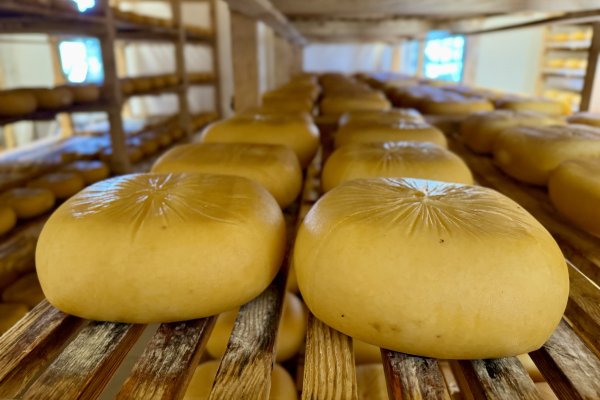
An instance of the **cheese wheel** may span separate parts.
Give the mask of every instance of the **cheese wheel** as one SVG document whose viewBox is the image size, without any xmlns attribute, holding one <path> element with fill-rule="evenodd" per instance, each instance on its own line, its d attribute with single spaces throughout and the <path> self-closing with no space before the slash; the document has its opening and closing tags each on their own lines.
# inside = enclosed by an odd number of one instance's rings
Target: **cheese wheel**
<svg viewBox="0 0 600 400">
<path fill-rule="evenodd" d="M 128 157 L 130 162 L 134 164 L 140 161 L 144 158 L 144 153 L 142 149 L 142 144 L 138 145 L 129 144 L 127 147 L 127 151 Z M 112 149 L 106 148 L 101 151 L 100 155 L 100 159 L 106 163 L 110 163 L 113 154 Z"/>
<path fill-rule="evenodd" d="M 553 170 L 558 167 L 561 162 L 573 159 L 600 157 L 600 128 L 594 128 L 582 125 L 571 125 L 567 126 L 521 127 L 507 129 L 500 133 L 494 142 L 493 150 L 495 163 L 507 174 L 518 180 L 528 183 L 539 185 L 546 185 Z"/>
<path fill-rule="evenodd" d="M 135 87 L 134 83 L 132 79 L 126 79 L 121 79 L 120 81 L 122 93 L 126 95 L 130 95 L 134 93 L 135 91 Z"/>
<path fill-rule="evenodd" d="M 154 154 L 158 152 L 160 146 L 159 143 L 158 138 L 149 135 L 149 136 L 142 137 L 140 143 L 140 149 L 145 156 L 149 156 Z"/>
<path fill-rule="evenodd" d="M 29 308 L 33 308 L 44 299 L 44 294 L 40 286 L 36 273 L 30 273 L 22 277 L 5 289 L 2 293 L 2 301 L 6 303 L 19 303 L 27 305 Z"/>
<path fill-rule="evenodd" d="M 108 178 L 110 174 L 110 170 L 107 164 L 101 161 L 95 160 L 79 160 L 81 161 L 76 161 L 67 165 L 62 168 L 63 171 L 77 173 L 82 176 L 84 180 L 86 185 L 88 185 L 102 180 Z"/>
<path fill-rule="evenodd" d="M 26 304 L 13 303 L 0 303 L 0 335 L 7 331 L 21 319 L 29 310 Z"/>
<path fill-rule="evenodd" d="M 381 349 L 378 347 L 362 341 L 357 339 L 353 339 L 353 346 L 355 358 L 355 362 L 357 365 L 361 364 L 382 363 Z"/>
<path fill-rule="evenodd" d="M 294 247 L 294 263 L 301 293 L 308 307 L 317 318 L 343 333 L 379 347 L 420 356 L 445 359 L 473 359 L 512 356 L 538 349 L 549 337 L 561 319 L 568 298 L 569 282 L 565 260 L 557 244 L 544 227 L 514 201 L 488 188 L 423 180 L 379 178 L 346 182 L 329 192 L 316 203 L 303 221 Z"/>
<path fill-rule="evenodd" d="M 433 97 L 426 98 L 420 102 L 419 110 L 425 114 L 436 115 L 466 115 L 481 112 L 492 111 L 494 108 L 493 104 L 487 100 L 482 98 L 469 98 L 461 96 L 457 99 L 443 97 L 439 98 Z"/>
<path fill-rule="evenodd" d="M 383 365 L 380 361 L 379 363 L 374 363 L 363 365 L 358 365 L 356 368 L 356 375 L 358 396 L 358 400 L 385 400 L 389 399 Z"/>
<path fill-rule="evenodd" d="M 142 93 L 150 91 L 153 89 L 152 84 L 152 79 L 150 78 L 133 78 L 132 81 L 133 86 L 135 94 L 136 93 Z"/>
<path fill-rule="evenodd" d="M 176 141 L 181 139 L 185 136 L 185 132 L 180 128 L 174 128 L 169 131 L 169 133 L 173 140 Z"/>
<path fill-rule="evenodd" d="M 26 219 L 39 216 L 49 211 L 54 207 L 55 199 L 53 192 L 45 188 L 15 188 L 9 190 L 2 195 L 2 202 L 6 204 L 14 210 L 19 219 Z"/>
<path fill-rule="evenodd" d="M 157 135 L 157 139 L 160 146 L 163 147 L 168 147 L 173 141 L 173 140 L 170 135 L 166 134 L 161 134 Z"/>
<path fill-rule="evenodd" d="M 29 114 L 35 112 L 37 108 L 37 101 L 35 96 L 31 93 L 19 90 L 0 91 L 0 116 L 5 117 L 17 117 Z"/>
<path fill-rule="evenodd" d="M 572 115 L 567 118 L 567 121 L 571 124 L 579 124 L 592 126 L 596 127 L 600 127 L 600 114 L 587 112 L 580 112 Z"/>
<path fill-rule="evenodd" d="M 548 185 L 550 200 L 557 210 L 577 226 L 594 235 L 600 237 L 600 158 L 589 160 L 573 160 L 562 163 L 552 174 L 549 180 Z"/>
<path fill-rule="evenodd" d="M 385 111 L 391 109 L 391 104 L 381 93 L 377 92 L 376 94 L 367 96 L 339 96 L 325 97 L 320 104 L 320 112 L 324 115 L 342 115 L 345 113 L 355 111 Z"/>
<path fill-rule="evenodd" d="M 351 143 L 337 149 L 328 159 L 324 167 L 322 175 L 322 189 L 326 192 L 348 180 L 363 178 L 390 177 L 400 177 L 417 178 L 469 184 L 473 183 L 473 178 L 469 169 L 462 159 L 453 153 L 441 147 L 431 143 L 417 142 L 383 142 L 378 143 Z"/>
<path fill-rule="evenodd" d="M 406 141 L 431 142 L 443 147 L 447 147 L 447 141 L 443 133 L 438 129 L 426 123 L 411 121 L 398 121 L 398 122 L 387 124 L 378 124 L 367 127 L 354 128 L 348 125 L 340 127 L 335 136 L 335 146 L 340 147 L 347 144 L 353 143 L 387 142 Z"/>
<path fill-rule="evenodd" d="M 553 100 L 541 98 L 523 98 L 511 96 L 512 97 L 507 97 L 496 100 L 496 107 L 500 109 L 507 109 L 519 111 L 531 111 L 558 116 L 566 114 L 565 106 L 561 102 Z"/>
<path fill-rule="evenodd" d="M 296 154 L 302 167 L 306 167 L 315 155 L 319 145 L 319 131 L 315 125 L 303 118 L 286 115 L 261 114 L 239 116 L 215 123 L 207 127 L 203 133 L 202 138 L 203 142 L 212 143 L 218 142 L 225 143 L 250 143 L 284 145 L 290 147 Z"/>
<path fill-rule="evenodd" d="M 296 156 L 292 150 L 286 146 L 237 143 L 202 143 L 176 146 L 158 159 L 152 168 L 152 172 L 160 173 L 179 172 L 209 173 L 240 176 L 250 179 L 260 184 L 270 192 L 282 208 L 287 207 L 297 198 L 302 188 L 302 171 Z"/>
<path fill-rule="evenodd" d="M 501 110 L 496 110 L 490 112 L 474 114 L 468 117 L 461 125 L 460 133 L 466 145 L 475 152 L 482 154 L 491 153 L 493 149 L 493 142 L 502 130 L 518 126 L 535 126 L 558 125 L 564 125 L 564 121 L 560 119 L 543 114 L 527 111 Z"/>
<path fill-rule="evenodd" d="M 63 200 L 69 198 L 81 190 L 85 187 L 85 182 L 82 176 L 77 173 L 71 172 L 55 172 L 44 175 L 29 183 L 27 187 L 36 188 L 41 188 L 50 190 L 58 200 Z"/>
<path fill-rule="evenodd" d="M 522 354 L 517 356 L 519 361 L 527 371 L 531 379 L 535 382 L 544 382 L 545 380 L 544 376 L 541 373 L 537 367 L 534 362 L 528 354 Z"/>
<path fill-rule="evenodd" d="M 208 400 L 220 363 L 219 361 L 209 361 L 198 365 L 192 377 L 183 399 L 184 400 Z M 271 376 L 271 381 L 269 397 L 270 400 L 297 400 L 298 396 L 294 381 L 288 372 L 278 364 L 274 364 Z"/>
<path fill-rule="evenodd" d="M 0 235 L 4 235 L 6 233 L 10 231 L 15 227 L 17 220 L 17 216 L 15 211 L 11 207 L 3 205 L 0 205 Z"/>
<path fill-rule="evenodd" d="M 101 94 L 100 87 L 96 85 L 69 85 L 64 87 L 72 92 L 73 98 L 74 103 L 81 104 L 98 102 Z"/>
<path fill-rule="evenodd" d="M 393 123 L 402 120 L 414 121 L 419 122 L 424 122 L 423 116 L 415 109 L 409 108 L 403 108 L 399 109 L 394 109 L 383 111 L 353 111 L 345 114 L 340 118 L 339 123 L 340 126 L 347 125 L 358 124 L 362 125 L 366 123 L 368 124 L 379 123 Z"/>
<path fill-rule="evenodd" d="M 88 319 L 134 323 L 169 322 L 207 317 L 240 306 L 260 294 L 270 283 L 280 267 L 286 243 L 285 224 L 281 210 L 270 194 L 259 185 L 245 178 L 202 174 L 133 174 L 101 181 L 87 188 L 61 205 L 52 215 L 42 230 L 36 249 L 36 266 L 43 289 L 50 303 L 64 312 Z"/>
<path fill-rule="evenodd" d="M 559 400 L 559 399 L 550 386 L 547 382 L 536 382 L 535 385 L 536 388 L 539 393 L 540 397 L 541 400 Z"/>
<path fill-rule="evenodd" d="M 73 102 L 73 93 L 68 89 L 64 87 L 51 88 L 53 89 L 45 88 L 24 89 L 25 91 L 34 95 L 37 102 L 38 109 L 53 110 L 69 107 Z"/>
<path fill-rule="evenodd" d="M 295 295 L 286 291 L 282 314 L 279 325 L 276 343 L 276 358 L 277 362 L 287 361 L 297 354 L 304 341 L 307 323 L 307 315 L 302 301 Z M 220 314 L 216 322 L 215 326 L 206 346 L 206 350 L 211 357 L 218 359 L 222 357 L 225 352 L 238 312 L 237 309 Z"/>
</svg>

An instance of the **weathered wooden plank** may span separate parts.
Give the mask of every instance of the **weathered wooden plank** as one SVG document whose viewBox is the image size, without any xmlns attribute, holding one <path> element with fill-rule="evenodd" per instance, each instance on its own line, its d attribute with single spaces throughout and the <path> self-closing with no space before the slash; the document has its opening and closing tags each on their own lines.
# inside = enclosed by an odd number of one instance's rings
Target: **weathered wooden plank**
<svg viewBox="0 0 600 400">
<path fill-rule="evenodd" d="M 260 86 L 259 55 L 258 44 L 259 42 L 257 21 L 242 14 L 234 12 L 231 15 L 231 31 L 233 51 L 234 105 L 234 111 L 239 112 L 256 107 L 260 104 Z"/>
<path fill-rule="evenodd" d="M 444 378 L 438 364 L 437 360 L 429 358 L 418 357 L 383 349 L 381 351 L 388 389 L 389 399 L 398 400 L 419 400 L 426 399 L 434 400 L 438 399 L 443 400 L 450 400 L 450 396 L 447 389 Z"/>
<path fill-rule="evenodd" d="M 309 313 L 309 319 L 306 342 L 302 400 L 357 400 L 356 375 L 352 339 L 328 326 Z"/>
<path fill-rule="evenodd" d="M 116 323 L 90 322 L 26 391 L 22 398 L 48 400 L 55 399 L 68 400 L 66 399 L 94 398 L 100 393 L 114 372 L 143 330 L 144 325 L 132 325 Z"/>
<path fill-rule="evenodd" d="M 124 384 L 117 397 L 119 399 L 178 399 L 183 396 L 211 332 L 215 319 L 210 318 L 161 325 L 145 349 L 143 354 L 134 367 L 131 374 Z"/>
<path fill-rule="evenodd" d="M 469 385 L 465 389 L 469 395 L 467 398 L 497 400 L 541 400 L 539 393 L 527 372 L 516 357 L 485 360 L 474 360 L 454 362 L 454 370 L 459 372 L 458 375 L 464 375 L 459 379 L 459 383 Z"/>
<path fill-rule="evenodd" d="M 565 321 L 561 321 L 552 336 L 540 350 L 530 353 L 531 357 L 560 399 L 566 399 L 589 400 L 600 399 L 600 360 L 583 342 Z"/>
</svg>

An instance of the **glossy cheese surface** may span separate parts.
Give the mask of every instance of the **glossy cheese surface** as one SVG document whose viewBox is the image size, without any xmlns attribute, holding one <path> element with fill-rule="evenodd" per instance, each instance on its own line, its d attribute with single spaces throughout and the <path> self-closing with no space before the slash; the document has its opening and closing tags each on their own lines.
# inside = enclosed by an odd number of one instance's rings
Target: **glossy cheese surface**
<svg viewBox="0 0 600 400">
<path fill-rule="evenodd" d="M 367 126 L 353 127 L 348 125 L 340 127 L 335 136 L 335 146 L 340 147 L 346 144 L 353 143 L 386 142 L 403 141 L 409 141 L 430 142 L 443 147 L 447 147 L 447 141 L 443 133 L 438 129 L 426 123 L 415 121 L 400 120 L 392 123 L 383 123 Z"/>
<path fill-rule="evenodd" d="M 54 206 L 56 200 L 53 192 L 48 189 L 42 188 L 15 188 L 7 191 L 0 197 L 0 201 L 4 202 L 12 208 L 16 213 L 18 218 L 23 219 L 36 217 L 50 211 Z"/>
</svg>

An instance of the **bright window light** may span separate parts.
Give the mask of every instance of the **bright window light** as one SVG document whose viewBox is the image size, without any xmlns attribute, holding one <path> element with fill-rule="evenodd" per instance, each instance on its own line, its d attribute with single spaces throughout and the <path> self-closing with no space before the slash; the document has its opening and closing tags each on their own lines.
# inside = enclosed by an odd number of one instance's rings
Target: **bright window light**
<svg viewBox="0 0 600 400">
<path fill-rule="evenodd" d="M 461 81 L 463 70 L 464 52 L 465 40 L 463 36 L 447 36 L 446 32 L 436 31 L 429 34 L 426 43 L 424 51 L 424 75 L 429 78 L 457 82 Z"/>
<path fill-rule="evenodd" d="M 96 3 L 96 0 L 71 0 L 76 3 L 80 12 L 84 12 L 95 7 Z"/>
<path fill-rule="evenodd" d="M 97 39 L 77 39 L 73 40 L 62 41 L 59 46 L 62 66 L 63 71 L 69 82 L 74 83 L 102 83 L 104 78 L 100 44 Z"/>
</svg>

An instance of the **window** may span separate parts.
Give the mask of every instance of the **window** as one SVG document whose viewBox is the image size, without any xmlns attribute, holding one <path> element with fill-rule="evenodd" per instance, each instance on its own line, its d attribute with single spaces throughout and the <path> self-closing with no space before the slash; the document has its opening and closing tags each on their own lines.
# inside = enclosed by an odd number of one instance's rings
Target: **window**
<svg viewBox="0 0 600 400">
<path fill-rule="evenodd" d="M 72 83 L 102 83 L 104 78 L 100 42 L 94 38 L 86 38 L 84 39 L 78 39 L 62 41 L 59 46 L 62 68 L 67 80 Z"/>
<path fill-rule="evenodd" d="M 84 12 L 95 7 L 97 1 L 93 0 L 71 0 L 76 3 L 80 12 Z"/>
<path fill-rule="evenodd" d="M 462 36 L 447 36 L 447 33 L 442 31 L 433 32 L 429 33 L 424 50 L 424 75 L 429 78 L 449 81 L 460 82 L 462 77 L 464 54 L 465 38 Z"/>
</svg>

